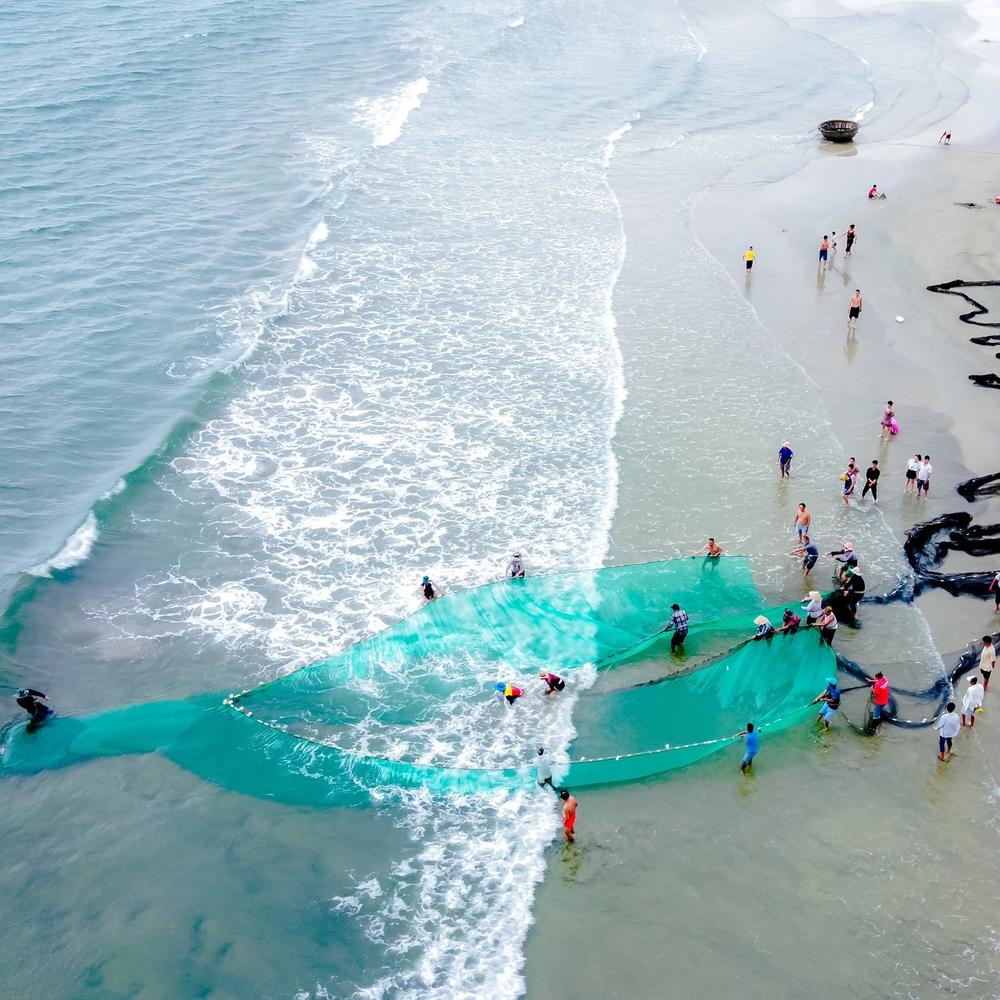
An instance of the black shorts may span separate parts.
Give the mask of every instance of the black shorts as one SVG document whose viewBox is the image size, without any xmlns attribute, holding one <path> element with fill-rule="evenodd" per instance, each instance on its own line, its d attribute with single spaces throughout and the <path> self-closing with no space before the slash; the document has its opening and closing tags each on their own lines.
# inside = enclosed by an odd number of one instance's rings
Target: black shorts
<svg viewBox="0 0 1000 1000">
<path fill-rule="evenodd" d="M 753 260 L 747 260 L 746 263 L 746 270 L 748 271 L 752 269 L 753 265 Z"/>
<path fill-rule="evenodd" d="M 851 307 L 849 310 L 849 318 L 857 319 L 860 315 L 860 307 Z"/>
<path fill-rule="evenodd" d="M 915 470 L 906 470 L 906 480 L 916 480 L 917 474 Z"/>
</svg>

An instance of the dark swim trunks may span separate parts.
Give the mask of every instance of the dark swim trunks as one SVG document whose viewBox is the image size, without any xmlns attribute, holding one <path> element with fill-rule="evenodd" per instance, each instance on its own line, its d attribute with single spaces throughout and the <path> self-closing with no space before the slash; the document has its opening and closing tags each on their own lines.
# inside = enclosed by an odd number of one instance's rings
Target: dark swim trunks
<svg viewBox="0 0 1000 1000">
<path fill-rule="evenodd" d="M 851 307 L 849 310 L 849 318 L 859 318 L 860 314 L 860 307 Z"/>
</svg>

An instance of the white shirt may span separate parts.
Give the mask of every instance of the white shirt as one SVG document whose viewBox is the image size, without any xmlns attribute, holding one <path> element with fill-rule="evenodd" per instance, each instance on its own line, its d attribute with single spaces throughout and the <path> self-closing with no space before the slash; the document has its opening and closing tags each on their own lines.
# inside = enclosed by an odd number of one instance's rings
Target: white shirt
<svg viewBox="0 0 1000 1000">
<path fill-rule="evenodd" d="M 918 479 L 923 480 L 929 479 L 932 471 L 932 465 L 929 463 L 924 463 L 919 467 L 918 474 Z"/>
<path fill-rule="evenodd" d="M 980 670 L 992 671 L 995 667 L 996 661 L 996 651 L 994 645 L 984 645 L 980 659 Z"/>
<path fill-rule="evenodd" d="M 917 472 L 921 469 L 922 462 L 914 458 L 908 462 L 907 467 L 908 472 L 909 471 Z"/>
<path fill-rule="evenodd" d="M 942 737 L 951 738 L 957 736 L 961 727 L 961 720 L 959 714 L 951 712 L 941 716 L 934 726 L 935 729 L 939 730 Z"/>
<path fill-rule="evenodd" d="M 977 683 L 976 685 L 970 685 L 963 699 L 962 706 L 962 715 L 972 714 L 976 708 L 980 707 L 983 701 L 984 691 L 983 686 Z"/>
<path fill-rule="evenodd" d="M 540 782 L 547 779 L 551 779 L 552 775 L 550 759 L 547 753 L 538 754 L 535 761 L 536 765 L 538 781 Z"/>
</svg>

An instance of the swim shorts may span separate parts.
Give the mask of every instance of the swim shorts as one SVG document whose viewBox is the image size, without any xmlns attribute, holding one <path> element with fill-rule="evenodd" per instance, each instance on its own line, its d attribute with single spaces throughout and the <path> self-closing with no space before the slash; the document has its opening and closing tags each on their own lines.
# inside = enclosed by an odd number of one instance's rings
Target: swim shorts
<svg viewBox="0 0 1000 1000">
<path fill-rule="evenodd" d="M 828 255 L 828 251 L 822 248 L 819 252 L 819 260 L 827 260 Z"/>
<path fill-rule="evenodd" d="M 799 538 L 801 539 L 803 535 L 807 533 L 807 527 L 801 523 L 796 526 Z"/>
<path fill-rule="evenodd" d="M 753 260 L 747 260 L 746 263 L 746 270 L 749 271 L 752 269 L 753 265 Z"/>
<path fill-rule="evenodd" d="M 803 562 L 803 565 L 806 570 L 811 570 L 816 564 L 818 560 L 818 556 L 814 556 L 810 555 L 805 558 Z"/>
<path fill-rule="evenodd" d="M 820 712 L 820 714 L 825 722 L 829 722 L 835 716 L 836 710 L 827 703 L 823 707 Z"/>
<path fill-rule="evenodd" d="M 917 487 L 918 491 L 922 490 L 927 491 L 929 484 L 924 480 L 917 478 Z"/>
<path fill-rule="evenodd" d="M 860 307 L 851 307 L 849 310 L 849 318 L 859 318 L 860 314 Z"/>
<path fill-rule="evenodd" d="M 574 813 L 571 817 L 564 819 L 564 828 L 566 832 L 572 833 L 575 825 L 576 814 Z"/>
</svg>

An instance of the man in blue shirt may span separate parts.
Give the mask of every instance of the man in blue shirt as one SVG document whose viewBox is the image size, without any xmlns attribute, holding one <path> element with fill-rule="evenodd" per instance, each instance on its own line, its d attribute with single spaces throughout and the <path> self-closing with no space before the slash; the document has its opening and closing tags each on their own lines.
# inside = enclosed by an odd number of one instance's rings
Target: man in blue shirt
<svg viewBox="0 0 1000 1000">
<path fill-rule="evenodd" d="M 781 478 L 790 478 L 790 464 L 793 456 L 793 452 L 790 446 L 789 442 L 785 441 L 779 451 L 779 463 Z"/>
<path fill-rule="evenodd" d="M 821 701 L 823 704 L 819 714 L 816 719 L 817 723 L 823 720 L 826 729 L 830 729 L 830 722 L 836 711 L 840 707 L 841 693 L 836 678 L 830 677 L 827 682 L 825 690 L 814 700 L 814 704 Z"/>
<path fill-rule="evenodd" d="M 747 767 L 751 765 L 754 758 L 759 751 L 759 735 L 756 730 L 753 723 L 748 723 L 745 731 L 735 734 L 735 738 L 745 738 L 746 751 L 740 766 L 741 772 L 745 773 Z"/>
</svg>

